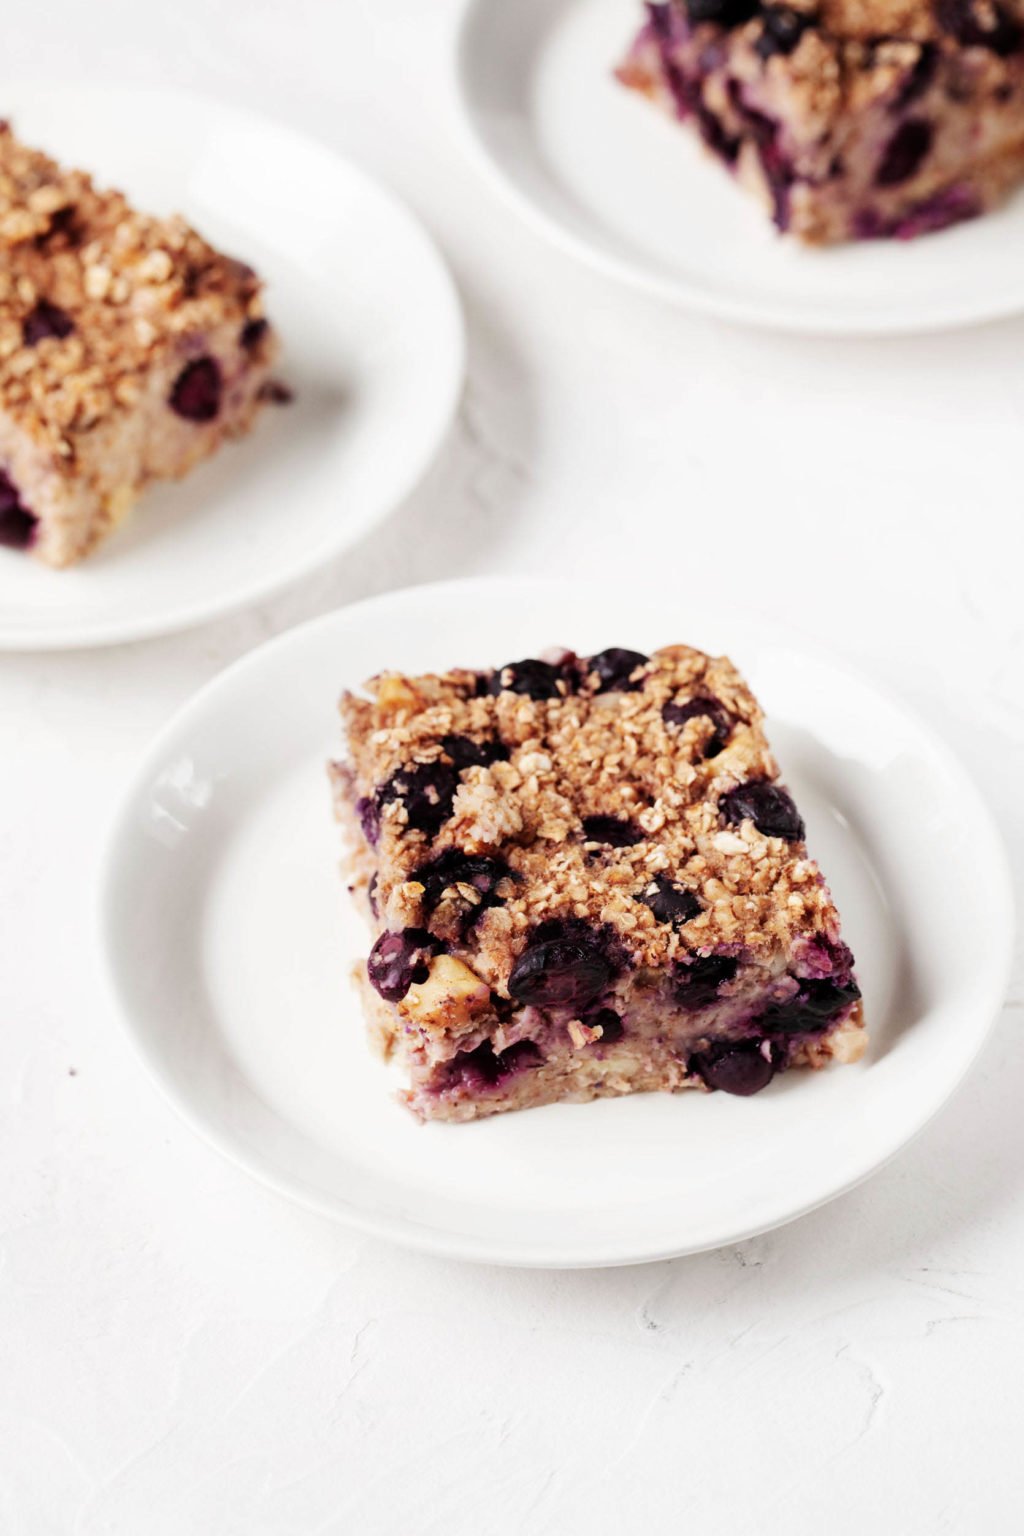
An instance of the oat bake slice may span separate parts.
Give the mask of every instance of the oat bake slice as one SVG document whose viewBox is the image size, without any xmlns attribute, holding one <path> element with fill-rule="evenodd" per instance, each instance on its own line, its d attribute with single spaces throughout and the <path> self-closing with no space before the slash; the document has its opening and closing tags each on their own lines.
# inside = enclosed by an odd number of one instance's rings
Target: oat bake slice
<svg viewBox="0 0 1024 1536">
<path fill-rule="evenodd" d="M 751 1095 L 787 1067 L 857 1060 L 866 1041 L 851 954 L 822 874 L 807 852 L 802 818 L 779 779 L 756 700 L 730 661 L 677 645 L 646 655 L 616 647 L 584 659 L 566 651 L 498 668 L 413 677 L 385 673 L 340 702 L 349 756 L 331 766 L 336 812 L 347 837 L 351 888 L 376 934 L 368 962 L 357 967 L 373 1038 L 385 1055 L 398 1057 L 408 1078 L 404 1101 L 422 1119 L 462 1121 L 510 1109 L 647 1090 L 712 1089 Z"/>
<path fill-rule="evenodd" d="M 247 432 L 262 401 L 278 394 L 268 377 L 278 344 L 264 313 L 260 281 L 250 268 L 219 253 L 180 218 L 158 219 L 135 211 L 120 192 L 97 190 L 85 172 L 64 169 L 44 154 L 20 144 L 7 124 L 0 124 L 0 544 L 29 552 L 53 567 L 78 562 L 120 523 L 148 482 L 182 476 L 226 440 Z"/>
<path fill-rule="evenodd" d="M 766 204 L 778 228 L 812 244 L 890 237 L 906 239 L 947 227 L 991 209 L 1024 179 L 1024 0 L 796 0 L 775 4 L 752 0 L 660 0 L 646 5 L 643 25 L 618 73 L 621 80 L 694 129 L 708 149 Z"/>
</svg>

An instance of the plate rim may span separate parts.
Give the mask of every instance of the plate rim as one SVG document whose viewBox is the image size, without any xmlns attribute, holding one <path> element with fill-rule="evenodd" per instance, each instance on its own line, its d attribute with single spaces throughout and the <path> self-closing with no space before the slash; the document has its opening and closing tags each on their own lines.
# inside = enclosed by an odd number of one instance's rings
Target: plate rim
<svg viewBox="0 0 1024 1536">
<path fill-rule="evenodd" d="M 190 105 L 211 116 L 259 126 L 292 141 L 294 148 L 329 157 L 362 192 L 374 199 L 403 230 L 436 284 L 436 310 L 451 339 L 430 393 L 433 422 L 426 447 L 411 459 L 395 491 L 383 499 L 366 500 L 360 513 L 346 525 L 341 538 L 326 538 L 307 548 L 286 570 L 274 569 L 225 596 L 212 596 L 198 603 L 180 601 L 159 614 L 99 622 L 91 626 L 57 623 L 43 633 L 0 619 L 0 655 L 98 649 L 180 633 L 240 612 L 290 589 L 355 546 L 406 502 L 440 457 L 452 430 L 465 387 L 468 347 L 465 313 L 454 276 L 436 239 L 418 214 L 389 184 L 320 137 L 274 114 L 191 89 L 161 86 L 150 92 L 120 78 L 84 84 L 22 80 L 10 88 L 18 100 L 36 96 L 93 98 L 115 94 L 123 99 L 144 94 L 151 107 L 154 99 Z"/>
<path fill-rule="evenodd" d="M 467 577 L 406 587 L 360 599 L 286 629 L 229 664 L 179 705 L 145 748 L 122 785 L 101 844 L 94 929 L 103 994 L 134 1057 L 167 1105 L 201 1140 L 238 1169 L 278 1195 L 339 1224 L 408 1249 L 463 1262 L 542 1270 L 609 1268 L 658 1262 L 733 1245 L 789 1224 L 850 1192 L 883 1168 L 918 1137 L 950 1101 L 978 1059 L 1002 1011 L 1012 973 L 1015 903 L 1009 854 L 990 806 L 955 750 L 914 709 L 840 653 L 814 642 L 813 657 L 847 676 L 906 718 L 950 777 L 958 795 L 966 797 L 985 839 L 984 860 L 995 889 L 992 953 L 999 959 L 979 995 L 970 1047 L 935 1097 L 846 1180 L 768 1221 L 754 1221 L 724 1236 L 691 1244 L 679 1239 L 641 1251 L 615 1252 L 607 1239 L 571 1256 L 559 1250 L 522 1252 L 517 1248 L 449 1229 L 423 1227 L 404 1216 L 363 1210 L 315 1190 L 257 1158 L 250 1158 L 170 1080 L 133 1015 L 119 983 L 119 947 L 112 919 L 120 864 L 138 799 L 191 715 L 232 690 L 240 675 L 258 672 L 268 653 L 307 643 L 316 632 L 368 616 L 377 619 L 415 594 L 452 603 L 469 590 L 578 591 L 576 583 L 517 573 L 501 577 Z M 810 640 L 790 625 L 771 624 L 771 635 L 785 637 L 805 654 Z M 670 589 L 658 586 L 653 598 L 671 598 Z"/>
<path fill-rule="evenodd" d="M 646 267 L 640 258 L 633 260 L 600 247 L 539 206 L 491 148 L 476 115 L 468 86 L 472 29 L 479 15 L 495 4 L 497 0 L 460 0 L 456 13 L 450 52 L 450 80 L 463 141 L 483 178 L 504 205 L 516 212 L 526 225 L 573 259 L 632 290 L 684 311 L 771 333 L 818 337 L 876 339 L 930 335 L 992 324 L 1024 313 L 1024 282 L 1019 297 L 949 306 L 941 314 L 893 315 L 887 319 L 863 320 L 840 314 L 808 316 L 782 299 L 767 305 L 715 293 Z"/>
</svg>

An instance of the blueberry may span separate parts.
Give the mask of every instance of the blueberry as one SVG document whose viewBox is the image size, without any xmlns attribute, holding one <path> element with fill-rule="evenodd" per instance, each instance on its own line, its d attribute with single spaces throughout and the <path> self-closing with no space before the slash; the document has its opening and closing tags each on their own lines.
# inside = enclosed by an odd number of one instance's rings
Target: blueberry
<svg viewBox="0 0 1024 1536">
<path fill-rule="evenodd" d="M 380 810 L 375 798 L 361 797 L 356 802 L 355 809 L 364 837 L 371 846 L 376 846 L 379 839 L 380 827 Z"/>
<path fill-rule="evenodd" d="M 708 719 L 714 729 L 704 752 L 705 758 L 712 758 L 718 755 L 727 744 L 734 726 L 734 718 L 719 700 L 708 696 L 699 696 L 682 703 L 670 702 L 663 707 L 662 717 L 666 725 L 682 727 L 692 718 Z"/>
<path fill-rule="evenodd" d="M 532 1041 L 524 1040 L 511 1045 L 504 1052 L 496 1053 L 488 1040 L 471 1050 L 459 1052 L 448 1065 L 446 1087 L 461 1086 L 475 1092 L 493 1087 L 520 1071 L 538 1065 L 543 1058 L 539 1049 Z"/>
<path fill-rule="evenodd" d="M 824 1028 L 847 1007 L 861 997 L 860 989 L 851 977 L 842 982 L 831 979 L 800 979 L 800 991 L 789 1001 L 769 1007 L 759 1021 L 766 1031 L 814 1033 Z"/>
<path fill-rule="evenodd" d="M 788 228 L 790 217 L 790 189 L 795 179 L 794 165 L 780 145 L 780 124 L 772 118 L 748 105 L 739 81 L 729 80 L 727 88 L 730 103 L 754 140 L 764 176 L 772 198 L 774 223 L 782 232 Z"/>
<path fill-rule="evenodd" d="M 467 915 L 471 923 L 486 907 L 497 905 L 501 899 L 495 894 L 499 883 L 510 876 L 509 866 L 500 858 L 466 854 L 457 849 L 449 848 L 415 871 L 411 878 L 424 886 L 423 904 L 428 913 L 433 911 L 441 901 L 445 891 L 456 884 L 469 886 L 479 893 L 481 899 L 479 904 L 471 908 Z"/>
<path fill-rule="evenodd" d="M 689 1063 L 689 1071 L 700 1076 L 709 1088 L 740 1096 L 751 1096 L 767 1086 L 774 1075 L 774 1066 L 770 1049 L 766 1052 L 758 1040 L 731 1043 L 723 1042 L 693 1056 Z"/>
<path fill-rule="evenodd" d="M 603 1008 L 587 1021 L 590 1027 L 600 1027 L 602 1032 L 600 1042 L 594 1043 L 607 1044 L 615 1043 L 623 1037 L 624 1029 L 620 1015 L 610 1008 Z"/>
<path fill-rule="evenodd" d="M 642 687 L 643 679 L 631 680 L 631 674 L 650 660 L 646 655 L 629 649 L 609 648 L 590 658 L 586 665 L 586 671 L 596 673 L 599 680 L 598 693 L 610 691 L 632 691 Z"/>
<path fill-rule="evenodd" d="M 892 111 L 897 112 L 903 110 L 925 94 L 932 82 L 937 71 L 940 56 L 939 50 L 934 44 L 924 43 L 920 47 L 918 56 L 914 64 L 907 72 L 903 83 L 892 104 Z"/>
<path fill-rule="evenodd" d="M 529 944 L 513 966 L 508 985 L 509 994 L 518 1004 L 578 1009 L 595 999 L 607 986 L 613 976 L 613 966 L 598 945 L 596 937 L 582 925 L 553 921 L 541 925 L 534 933 Z"/>
<path fill-rule="evenodd" d="M 64 249 L 73 248 L 82 243 L 83 233 L 78 222 L 78 210 L 74 204 L 68 204 L 58 209 L 50 216 L 48 228 L 35 237 L 34 243 L 37 248 L 50 249 L 59 243 Z"/>
<path fill-rule="evenodd" d="M 748 818 L 763 835 L 777 837 L 790 841 L 801 841 L 805 835 L 805 826 L 789 793 L 784 789 L 766 780 L 753 780 L 722 795 L 719 804 L 726 821 L 738 825 Z"/>
<path fill-rule="evenodd" d="M 406 995 L 411 985 L 425 981 L 429 973 L 429 960 L 437 947 L 436 940 L 420 929 L 408 928 L 400 932 L 385 932 L 376 940 L 367 962 L 368 978 L 375 989 L 386 1001 L 397 1002 Z"/>
<path fill-rule="evenodd" d="M 541 1050 L 532 1040 L 521 1040 L 511 1045 L 495 1056 L 498 1064 L 499 1081 L 525 1069 L 539 1065 L 543 1059 Z"/>
<path fill-rule="evenodd" d="M 497 1057 L 490 1043 L 486 1040 L 474 1049 L 460 1052 L 447 1064 L 444 1074 L 444 1087 L 465 1087 L 473 1093 L 493 1086 L 498 1082 L 499 1070 Z"/>
<path fill-rule="evenodd" d="M 679 1005 L 689 1011 L 696 1011 L 709 1005 L 717 999 L 719 987 L 734 977 L 738 967 L 737 959 L 729 956 L 714 954 L 707 956 L 693 955 L 686 964 L 679 965 L 674 974 L 674 994 Z"/>
<path fill-rule="evenodd" d="M 763 29 L 754 49 L 764 61 L 775 55 L 788 56 L 794 51 L 804 33 L 812 23 L 811 17 L 786 5 L 766 7 L 763 17 Z"/>
<path fill-rule="evenodd" d="M 1024 28 L 999 4 L 979 7 L 971 0 L 936 0 L 935 11 L 939 26 L 946 32 L 952 35 L 965 47 L 975 46 L 984 47 L 1002 57 L 1008 57 L 1024 46 Z"/>
<path fill-rule="evenodd" d="M 441 760 L 399 769 L 375 792 L 373 811 L 361 812 L 362 800 L 357 807 L 368 841 L 375 845 L 379 831 L 380 812 L 386 804 L 398 800 L 404 804 L 409 827 L 434 836 L 450 816 L 461 770 L 476 765 L 485 766 L 508 757 L 508 750 L 500 740 L 477 742 L 465 736 L 450 735 L 442 738 L 442 747 L 451 763 Z"/>
<path fill-rule="evenodd" d="M 246 322 L 239 335 L 239 343 L 242 349 L 251 355 L 256 354 L 260 349 L 262 343 L 269 330 L 269 322 L 264 318 L 255 318 Z"/>
<path fill-rule="evenodd" d="M 558 667 L 540 660 L 527 658 L 504 666 L 496 671 L 489 680 L 488 691 L 491 695 L 497 695 L 504 691 L 509 691 L 526 696 L 536 701 L 562 697 L 565 689 L 558 686 L 565 678 L 564 671 Z"/>
<path fill-rule="evenodd" d="M 507 760 L 509 756 L 509 750 L 503 742 L 496 738 L 478 742 L 468 737 L 456 735 L 447 735 L 442 738 L 441 743 L 443 750 L 459 771 L 474 766 L 488 767 L 495 762 Z"/>
<path fill-rule="evenodd" d="M 628 820 L 609 815 L 596 815 L 583 818 L 582 824 L 585 840 L 613 847 L 630 847 L 642 841 L 645 835 L 642 830 Z"/>
<path fill-rule="evenodd" d="M 19 492 L 6 473 L 0 470 L 0 514 L 20 506 Z"/>
<path fill-rule="evenodd" d="M 179 374 L 173 387 L 169 402 L 172 409 L 182 418 L 195 422 L 208 422 L 216 418 L 220 408 L 222 388 L 221 368 L 213 357 L 204 356 L 184 366 Z"/>
<path fill-rule="evenodd" d="M 74 323 L 69 315 L 61 308 L 45 299 L 40 299 L 23 321 L 23 340 L 25 345 L 32 347 L 47 338 L 64 339 L 74 330 Z"/>
<path fill-rule="evenodd" d="M 451 814 L 454 798 L 458 785 L 458 772 L 455 767 L 439 760 L 434 762 L 398 769 L 378 790 L 375 798 L 378 810 L 396 799 L 405 806 L 408 827 L 433 837 Z"/>
<path fill-rule="evenodd" d="M 658 874 L 653 879 L 640 898 L 650 909 L 659 922 L 680 926 L 688 922 L 701 911 L 701 903 L 691 890 L 675 885 L 666 875 Z"/>
<path fill-rule="evenodd" d="M 0 470 L 0 545 L 17 550 L 25 550 L 32 544 L 38 523 L 34 515 L 21 505 L 17 489 L 4 472 Z"/>
<path fill-rule="evenodd" d="M 647 8 L 651 24 L 656 34 L 664 41 L 671 41 L 673 34 L 673 22 L 672 7 L 668 0 L 648 0 Z"/>
<path fill-rule="evenodd" d="M 934 136 L 932 126 L 924 120 L 911 118 L 904 121 L 892 136 L 883 153 L 875 178 L 875 185 L 882 187 L 892 187 L 904 183 L 916 174 L 931 148 Z"/>
<path fill-rule="evenodd" d="M 740 145 L 740 141 L 728 133 L 719 117 L 700 102 L 696 108 L 697 123 L 701 138 L 707 147 L 729 165 L 733 165 L 737 161 Z"/>
<path fill-rule="evenodd" d="M 705 22 L 712 23 L 727 29 L 739 26 L 752 18 L 759 8 L 759 0 L 686 0 L 686 9 L 688 17 L 693 24 Z"/>
</svg>

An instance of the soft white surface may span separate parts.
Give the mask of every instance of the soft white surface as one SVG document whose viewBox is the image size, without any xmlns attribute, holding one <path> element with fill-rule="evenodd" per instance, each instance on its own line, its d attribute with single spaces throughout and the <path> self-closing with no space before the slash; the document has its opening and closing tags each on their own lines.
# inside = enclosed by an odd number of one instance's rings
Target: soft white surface
<svg viewBox="0 0 1024 1536">
<path fill-rule="evenodd" d="M 179 209 L 223 250 L 244 255 L 267 281 L 270 312 L 287 343 L 278 373 L 295 392 L 287 408 L 267 408 L 252 435 L 226 448 L 182 482 L 154 487 L 129 522 L 82 567 L 58 572 L 0 549 L 0 649 L 49 649 L 138 639 L 210 620 L 275 592 L 338 556 L 396 508 L 432 461 L 450 424 L 463 383 L 465 344 L 459 303 L 436 249 L 406 209 L 362 172 L 316 142 L 273 120 L 181 93 L 130 88 L 28 87 L 0 90 L 5 109 L 27 140 L 61 157 L 71 150 L 104 184 L 122 187 L 142 208 L 165 214 Z"/>
<path fill-rule="evenodd" d="M 898 241 L 870 241 L 815 252 L 776 237 L 768 217 L 698 142 L 634 92 L 623 89 L 612 75 L 637 29 L 640 6 L 626 0 L 467 0 L 457 70 L 468 132 L 501 191 L 552 238 L 597 266 L 647 291 L 714 315 L 819 334 L 899 334 L 990 319 L 1024 310 L 1024 268 L 1019 255 L 1024 233 L 1024 195 L 1017 195 L 987 219 L 970 222 L 908 247 Z"/>
<path fill-rule="evenodd" d="M 101 996 L 93 938 L 96 862 L 109 815 L 152 734 L 194 689 L 262 638 L 346 599 L 412 581 L 502 569 L 677 580 L 682 633 L 688 593 L 777 614 L 845 649 L 933 721 L 978 780 L 1021 866 L 1024 673 L 1019 475 L 1024 322 L 916 341 L 839 343 L 775 338 L 688 317 L 612 287 L 516 224 L 464 160 L 446 72 L 451 0 L 141 7 L 121 0 L 87 11 L 64 0 L 44 10 L 14 6 L 4 20 L 8 59 L 73 82 L 93 73 L 188 86 L 274 112 L 363 162 L 406 196 L 443 243 L 462 285 L 470 320 L 470 387 L 449 454 L 408 506 L 346 561 L 272 604 L 191 634 L 94 654 L 0 657 L 0 933 L 0 1529 L 23 1536 L 288 1536 L 685 1531 L 727 1536 L 1011 1532 L 1019 1529 L 1019 1361 L 1024 1332 L 1024 1055 L 1020 1052 L 1024 961 L 1019 944 L 1010 1004 L 965 1087 L 912 1148 L 855 1193 L 773 1235 L 701 1257 L 638 1269 L 570 1274 L 485 1270 L 412 1255 L 337 1228 L 260 1189 L 193 1138 L 147 1084 Z"/>
<path fill-rule="evenodd" d="M 768 1230 L 850 1188 L 900 1148 L 944 1103 L 974 1059 L 1003 1000 L 1012 938 L 1004 851 L 986 810 L 947 747 L 844 666 L 802 650 L 786 633 L 715 606 L 689 610 L 690 639 L 714 655 L 732 649 L 768 714 L 768 731 L 843 916 L 844 935 L 855 951 L 872 1040 L 863 1061 L 847 1070 L 780 1078 L 753 1103 L 728 1096 L 652 1095 L 505 1115 L 463 1128 L 417 1125 L 391 1095 L 388 1070 L 367 1053 L 359 997 L 347 983 L 349 970 L 366 959 L 367 931 L 337 879 L 338 838 L 324 835 L 329 797 L 324 764 L 340 750 L 334 697 L 382 669 L 443 671 L 457 655 L 465 665 L 537 653 L 551 634 L 571 635 L 583 655 L 603 649 L 610 611 L 616 611 L 617 641 L 649 653 L 679 631 L 674 596 L 531 580 L 485 580 L 431 584 L 377 597 L 298 627 L 248 655 L 181 710 L 148 753 L 116 820 L 99 896 L 103 949 L 121 1016 L 157 1083 L 201 1134 L 273 1187 L 372 1232 L 439 1255 L 543 1267 L 631 1263 L 716 1247 Z M 949 904 L 947 883 L 961 890 L 962 910 Z M 1001 920 L 990 921 L 986 899 L 999 901 Z"/>
</svg>

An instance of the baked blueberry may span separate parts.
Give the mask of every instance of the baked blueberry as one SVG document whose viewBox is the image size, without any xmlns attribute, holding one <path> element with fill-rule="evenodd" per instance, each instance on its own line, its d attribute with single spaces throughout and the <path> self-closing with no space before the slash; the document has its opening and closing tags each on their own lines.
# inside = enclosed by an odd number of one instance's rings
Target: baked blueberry
<svg viewBox="0 0 1024 1536">
<path fill-rule="evenodd" d="M 21 505 L 17 489 L 5 473 L 0 470 L 0 545 L 17 550 L 25 550 L 32 544 L 38 521 L 33 514 Z"/>
<path fill-rule="evenodd" d="M 1024 47 L 1024 30 L 1004 6 L 991 0 L 936 0 L 935 12 L 940 27 L 955 38 L 964 47 L 984 47 L 1002 57 L 1007 57 Z"/>
<path fill-rule="evenodd" d="M 24 345 L 31 347 L 48 338 L 62 339 L 70 335 L 74 328 L 74 323 L 65 310 L 45 299 L 40 299 L 24 320 L 22 329 Z"/>
<path fill-rule="evenodd" d="M 624 1028 L 622 1020 L 619 1014 L 610 1008 L 602 1008 L 592 1017 L 587 1020 L 589 1027 L 599 1027 L 602 1033 L 600 1041 L 594 1043 L 607 1044 L 614 1043 L 621 1039 L 624 1033 Z"/>
<path fill-rule="evenodd" d="M 772 5 L 763 10 L 762 31 L 754 49 L 764 61 L 775 55 L 788 56 L 794 51 L 804 33 L 812 23 L 813 17 L 785 5 Z"/>
<path fill-rule="evenodd" d="M 497 1057 L 489 1041 L 485 1041 L 470 1051 L 458 1052 L 449 1064 L 443 1075 L 445 1087 L 463 1086 L 471 1091 L 479 1091 L 493 1086 L 498 1082 L 499 1072 Z"/>
<path fill-rule="evenodd" d="M 477 742 L 466 736 L 447 735 L 441 739 L 441 745 L 450 762 L 442 760 L 400 768 L 377 790 L 370 811 L 363 800 L 357 801 L 357 811 L 368 841 L 375 845 L 379 832 L 380 811 L 390 802 L 400 800 L 405 805 L 408 826 L 433 837 L 451 814 L 460 772 L 472 766 L 485 766 L 508 757 L 508 749 L 497 739 Z"/>
<path fill-rule="evenodd" d="M 411 878 L 424 886 L 423 904 L 427 913 L 433 912 L 444 896 L 445 891 L 457 885 L 468 886 L 478 893 L 480 902 L 470 907 L 467 916 L 471 922 L 487 907 L 498 904 L 497 888 L 500 882 L 512 876 L 508 866 L 501 858 L 468 854 L 450 847 L 415 871 Z"/>
<path fill-rule="evenodd" d="M 564 670 L 552 664 L 538 659 L 527 658 L 520 661 L 507 664 L 496 671 L 491 677 L 488 684 L 488 693 L 497 695 L 504 691 L 510 691 L 538 701 L 562 697 L 566 691 Z"/>
<path fill-rule="evenodd" d="M 584 817 L 582 823 L 585 840 L 613 847 L 626 847 L 635 845 L 643 840 L 645 835 L 642 830 L 629 820 L 609 815 L 599 815 Z"/>
<path fill-rule="evenodd" d="M 222 378 L 219 364 L 213 357 L 203 356 L 188 364 L 181 370 L 173 387 L 170 399 L 171 408 L 182 418 L 198 423 L 208 422 L 215 419 L 220 409 L 222 390 Z"/>
<path fill-rule="evenodd" d="M 657 874 L 651 881 L 640 898 L 650 909 L 659 922 L 680 926 L 688 922 L 701 911 L 701 903 L 692 891 L 675 884 L 665 874 Z"/>
<path fill-rule="evenodd" d="M 910 118 L 903 122 L 895 132 L 885 148 L 875 178 L 876 185 L 883 187 L 897 186 L 908 180 L 917 173 L 930 150 L 933 142 L 933 130 L 929 122 L 919 118 Z"/>
<path fill-rule="evenodd" d="M 263 342 L 269 331 L 269 322 L 264 318 L 255 318 L 246 322 L 241 331 L 239 341 L 241 348 L 248 353 L 253 354 L 259 351 Z"/>
<path fill-rule="evenodd" d="M 759 10 L 759 0 L 685 0 L 687 14 L 693 24 L 706 23 L 713 23 L 723 28 L 730 29 L 749 21 Z"/>
<path fill-rule="evenodd" d="M 503 1052 L 496 1053 L 489 1041 L 485 1041 L 470 1051 L 459 1052 L 452 1060 L 445 1075 L 445 1087 L 462 1086 L 472 1091 L 491 1088 L 520 1071 L 539 1065 L 542 1059 L 541 1051 L 532 1041 L 524 1040 L 515 1043 Z"/>
<path fill-rule="evenodd" d="M 429 962 L 437 947 L 437 941 L 423 930 L 408 928 L 399 932 L 388 931 L 381 934 L 374 945 L 367 962 L 367 972 L 370 982 L 381 997 L 390 1002 L 398 1002 L 404 997 L 412 985 L 426 980 L 429 973 Z"/>
<path fill-rule="evenodd" d="M 804 823 L 789 793 L 779 786 L 767 780 L 753 780 L 727 792 L 720 797 L 719 806 L 726 821 L 738 826 L 748 818 L 763 835 L 791 841 L 801 841 L 805 835 Z"/>
<path fill-rule="evenodd" d="M 495 762 L 507 760 L 509 756 L 509 750 L 503 742 L 496 738 L 477 742 L 467 736 L 447 735 L 441 738 L 441 744 L 444 751 L 459 771 L 474 766 L 488 767 Z"/>
<path fill-rule="evenodd" d="M 539 1065 L 543 1059 L 541 1050 L 533 1041 L 524 1039 L 516 1042 L 496 1055 L 498 1067 L 498 1080 L 502 1081 L 506 1078 L 523 1070 Z"/>
<path fill-rule="evenodd" d="M 458 785 L 458 770 L 452 765 L 437 761 L 398 769 L 384 785 L 379 788 L 375 797 L 378 812 L 388 803 L 397 800 L 405 806 L 408 827 L 433 837 L 451 814 L 454 798 Z"/>
<path fill-rule="evenodd" d="M 800 979 L 800 990 L 791 1000 L 769 1007 L 758 1021 L 766 1031 L 783 1033 L 820 1031 L 861 996 L 860 989 L 851 977 L 841 982 L 834 979 Z"/>
<path fill-rule="evenodd" d="M 621 648 L 609 648 L 591 657 L 586 664 L 586 671 L 596 673 L 600 683 L 595 692 L 622 691 L 633 691 L 642 687 L 643 679 L 631 680 L 632 674 L 647 663 L 649 658 L 641 652 Z"/>
<path fill-rule="evenodd" d="M 669 0 L 649 0 L 647 7 L 650 22 L 654 31 L 663 42 L 671 41 L 674 33 L 673 18 L 673 7 Z"/>
<path fill-rule="evenodd" d="M 720 701 L 710 696 L 698 696 L 684 702 L 671 701 L 662 708 L 662 717 L 666 725 L 682 728 L 691 718 L 707 719 L 712 725 L 712 734 L 705 748 L 704 755 L 707 759 L 716 757 L 728 743 L 735 722 L 733 717 Z"/>
<path fill-rule="evenodd" d="M 917 59 L 907 72 L 903 84 L 894 100 L 892 110 L 896 112 L 903 110 L 925 94 L 935 77 L 940 57 L 939 49 L 933 44 L 924 42 L 920 47 Z"/>
<path fill-rule="evenodd" d="M 356 815 L 365 838 L 370 846 L 376 846 L 379 839 L 380 827 L 380 809 L 376 798 L 366 797 L 360 797 L 355 804 Z"/>
<path fill-rule="evenodd" d="M 775 1074 L 771 1048 L 756 1040 L 732 1042 L 723 1042 L 691 1057 L 688 1067 L 689 1071 L 700 1076 L 709 1088 L 740 1096 L 751 1096 L 767 1086 Z"/>
<path fill-rule="evenodd" d="M 579 1009 L 595 999 L 608 985 L 615 971 L 595 934 L 583 925 L 554 921 L 540 925 L 515 963 L 509 979 L 508 990 L 515 1001 L 523 1005 Z"/>
<path fill-rule="evenodd" d="M 686 1010 L 695 1011 L 716 1002 L 720 986 L 734 978 L 738 967 L 738 960 L 734 957 L 716 954 L 705 956 L 693 955 L 677 967 L 674 974 L 674 995 L 678 1003 Z"/>
</svg>

